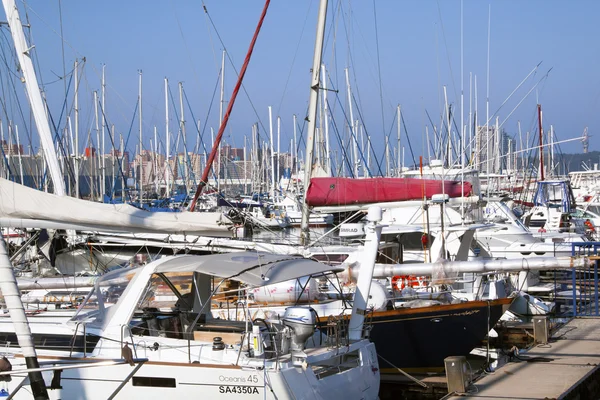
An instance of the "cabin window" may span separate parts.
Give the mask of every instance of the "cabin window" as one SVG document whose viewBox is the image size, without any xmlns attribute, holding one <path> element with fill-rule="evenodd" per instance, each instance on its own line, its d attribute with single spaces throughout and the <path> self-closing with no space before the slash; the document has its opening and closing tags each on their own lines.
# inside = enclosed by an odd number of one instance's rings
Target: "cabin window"
<svg viewBox="0 0 600 400">
<path fill-rule="evenodd" d="M 151 377 L 133 376 L 132 379 L 132 386 L 152 387 L 176 388 L 176 380 L 173 378 L 155 377 Z"/>
<path fill-rule="evenodd" d="M 347 259 L 349 255 L 347 254 L 314 254 L 316 255 L 311 256 L 312 259 L 329 265 L 338 265 L 342 263 Z"/>
<path fill-rule="evenodd" d="M 170 273 L 162 275 L 154 274 L 149 281 L 147 286 L 137 305 L 135 313 L 130 323 L 131 328 L 133 333 L 145 336 L 180 338 L 182 334 L 182 324 L 180 317 L 180 310 L 191 310 L 194 298 L 191 292 L 192 284 L 192 272 L 188 273 Z"/>
<path fill-rule="evenodd" d="M 423 243 L 422 239 L 423 233 L 421 232 L 409 232 L 407 233 L 403 233 L 399 235 L 399 241 L 402 246 L 404 250 L 423 250 Z M 432 235 L 428 235 L 427 243 L 431 246 L 433 242 L 434 238 Z"/>
</svg>

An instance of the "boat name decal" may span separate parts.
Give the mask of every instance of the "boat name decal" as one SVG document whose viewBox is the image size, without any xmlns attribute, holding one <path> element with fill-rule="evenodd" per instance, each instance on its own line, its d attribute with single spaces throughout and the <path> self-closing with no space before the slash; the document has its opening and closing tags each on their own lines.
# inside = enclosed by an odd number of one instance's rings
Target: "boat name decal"
<svg viewBox="0 0 600 400">
<path fill-rule="evenodd" d="M 228 386 L 219 386 L 219 393 L 234 394 L 260 394 L 258 389 L 257 387 L 247 386 L 232 386 L 226 385 Z"/>
<path fill-rule="evenodd" d="M 253 383 L 255 384 L 259 382 L 259 380 L 258 375 L 254 375 L 252 374 L 247 377 L 247 378 L 236 376 L 228 376 L 220 375 L 219 377 L 219 381 L 221 382 L 234 383 Z"/>
</svg>

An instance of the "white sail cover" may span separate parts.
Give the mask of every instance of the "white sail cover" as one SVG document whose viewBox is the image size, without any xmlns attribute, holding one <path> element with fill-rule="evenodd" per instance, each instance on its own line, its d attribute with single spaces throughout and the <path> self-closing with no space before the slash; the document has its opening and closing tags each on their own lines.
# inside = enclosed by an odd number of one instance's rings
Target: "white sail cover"
<svg viewBox="0 0 600 400">
<path fill-rule="evenodd" d="M 150 232 L 200 234 L 208 236 L 231 236 L 229 229 L 232 225 L 221 213 L 213 212 L 150 212 L 125 204 L 103 204 L 75 198 L 55 195 L 43 192 L 0 178 L 0 219 L 2 226 L 10 227 L 69 229 L 121 232 Z"/>
</svg>

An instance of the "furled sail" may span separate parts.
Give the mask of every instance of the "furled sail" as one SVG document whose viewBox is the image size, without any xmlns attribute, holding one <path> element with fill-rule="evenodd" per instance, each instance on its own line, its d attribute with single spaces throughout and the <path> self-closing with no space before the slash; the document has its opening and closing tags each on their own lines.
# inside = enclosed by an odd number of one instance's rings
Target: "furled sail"
<svg viewBox="0 0 600 400">
<path fill-rule="evenodd" d="M 452 197 L 469 196 L 473 190 L 469 182 L 447 181 L 430 179 L 386 177 L 382 178 L 364 178 L 358 179 L 337 177 L 329 178 L 321 177 L 311 179 L 306 198 L 306 203 L 310 206 L 316 207 L 391 202 L 423 199 L 425 196 L 428 200 L 433 195 L 445 193 Z"/>
<path fill-rule="evenodd" d="M 210 236 L 230 236 L 231 222 L 219 212 L 180 212 L 174 213 L 145 211 L 126 204 L 103 204 L 75 198 L 59 196 L 43 192 L 0 178 L 0 221 L 3 226 L 17 227 L 92 230 L 119 232 L 151 232 L 196 234 Z"/>
</svg>

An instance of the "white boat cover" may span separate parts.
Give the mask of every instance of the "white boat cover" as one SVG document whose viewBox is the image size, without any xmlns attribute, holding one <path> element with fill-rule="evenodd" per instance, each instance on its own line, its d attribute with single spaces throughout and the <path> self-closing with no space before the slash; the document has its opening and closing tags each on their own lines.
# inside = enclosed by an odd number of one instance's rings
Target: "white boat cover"
<svg viewBox="0 0 600 400">
<path fill-rule="evenodd" d="M 127 204 L 106 204 L 93 202 L 65 196 L 58 196 L 40 191 L 0 178 L 0 217 L 4 222 L 11 220 L 11 227 L 70 229 L 76 226 L 80 229 L 95 231 L 101 230 L 115 232 L 152 232 L 198 234 L 209 236 L 231 236 L 229 229 L 232 225 L 221 213 L 213 212 L 151 212 L 139 209 Z"/>
<path fill-rule="evenodd" d="M 310 259 L 295 256 L 257 252 L 236 252 L 201 256 L 189 255 L 166 257 L 148 265 L 143 268 L 149 268 L 154 265 L 154 273 L 185 272 L 197 272 L 217 277 L 230 279 L 244 283 L 254 287 L 258 287 L 273 284 L 311 275 L 318 275 L 329 272 L 342 272 L 344 268 L 327 265 Z"/>
</svg>

